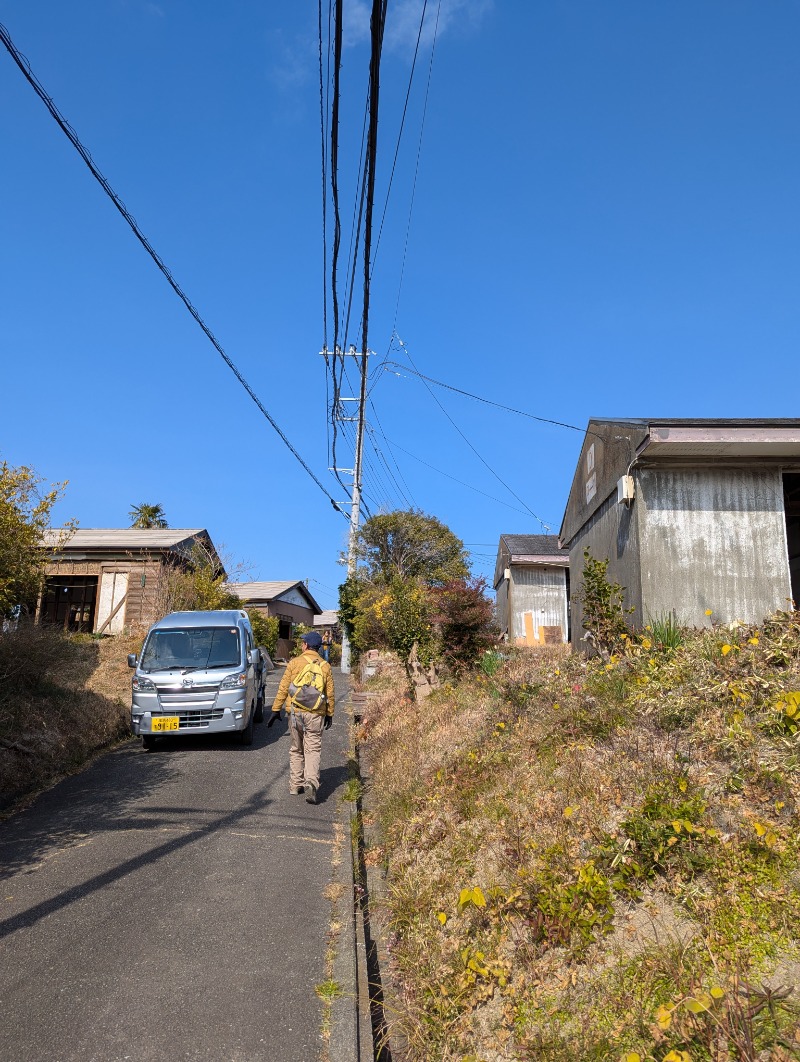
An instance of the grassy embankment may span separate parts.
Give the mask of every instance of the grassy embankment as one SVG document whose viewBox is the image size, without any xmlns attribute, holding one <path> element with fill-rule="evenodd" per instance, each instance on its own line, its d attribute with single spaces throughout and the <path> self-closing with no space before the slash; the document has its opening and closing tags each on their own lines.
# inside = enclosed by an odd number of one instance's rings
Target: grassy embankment
<svg viewBox="0 0 800 1062">
<path fill-rule="evenodd" d="M 82 765 L 95 751 L 129 734 L 130 674 L 126 661 L 127 653 L 140 650 L 142 636 L 95 639 L 87 635 L 68 636 L 46 628 L 27 626 L 18 631 L 0 635 L 0 808 L 22 794 L 39 788 Z"/>
<path fill-rule="evenodd" d="M 388 897 L 384 914 L 393 985 L 387 1004 L 397 1058 L 473 1062 L 532 1059 L 556 1062 L 616 1059 L 670 1062 L 800 1058 L 796 994 L 786 994 L 800 979 L 800 836 L 800 621 L 782 613 L 759 629 L 742 626 L 681 633 L 667 624 L 634 637 L 610 663 L 551 651 L 520 650 L 460 686 L 443 688 L 420 706 L 405 699 L 399 679 L 378 676 L 360 740 L 377 843 L 366 859 L 385 868 Z"/>
</svg>

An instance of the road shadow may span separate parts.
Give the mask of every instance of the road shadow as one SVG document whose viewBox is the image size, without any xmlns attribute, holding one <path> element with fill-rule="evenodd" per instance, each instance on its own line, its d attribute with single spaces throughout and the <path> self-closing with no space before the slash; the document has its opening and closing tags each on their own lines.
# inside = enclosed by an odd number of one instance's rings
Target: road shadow
<svg viewBox="0 0 800 1062">
<path fill-rule="evenodd" d="M 25 869 L 35 869 L 55 851 L 84 843 L 91 834 L 123 830 L 193 829 L 206 825 L 211 810 L 206 807 L 157 807 L 150 803 L 156 793 L 178 775 L 187 756 L 212 753 L 230 755 L 233 770 L 238 757 L 257 753 L 280 739 L 279 724 L 268 730 L 265 723 L 256 726 L 252 746 L 242 746 L 236 734 L 161 738 L 153 751 L 145 750 L 137 738 L 103 755 L 78 773 L 63 779 L 51 788 L 36 795 L 31 804 L 0 823 L 0 882 Z M 264 800 L 242 814 L 264 809 Z"/>
<path fill-rule="evenodd" d="M 318 803 L 323 804 L 331 800 L 336 799 L 348 778 L 349 772 L 346 763 L 322 768 L 320 772 L 320 786 L 318 796 Z"/>
<path fill-rule="evenodd" d="M 238 808 L 215 817 L 193 829 L 189 827 L 181 833 L 98 874 L 84 882 L 64 890 L 56 896 L 40 902 L 20 913 L 5 919 L 0 919 L 0 938 L 29 927 L 75 902 L 106 888 L 124 877 L 175 853 L 206 838 L 217 831 L 231 829 L 253 814 L 261 811 L 270 803 L 265 788 L 256 792 Z M 116 820 L 114 829 L 141 828 L 141 822 L 133 817 L 134 826 Z M 20 842 L 20 848 L 29 858 L 31 851 L 28 838 Z M 48 835 L 47 840 L 52 843 L 52 836 Z M 172 814 L 176 808 L 169 808 Z"/>
</svg>

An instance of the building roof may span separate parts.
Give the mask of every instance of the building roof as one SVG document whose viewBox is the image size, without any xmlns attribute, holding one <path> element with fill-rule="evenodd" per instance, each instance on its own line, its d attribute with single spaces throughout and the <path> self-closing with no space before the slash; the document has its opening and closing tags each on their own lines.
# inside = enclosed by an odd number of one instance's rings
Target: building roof
<svg viewBox="0 0 800 1062">
<path fill-rule="evenodd" d="M 265 581 L 234 583 L 227 584 L 226 589 L 240 597 L 243 602 L 254 605 L 261 603 L 266 604 L 279 599 L 291 591 L 295 589 L 308 600 L 309 606 L 317 615 L 323 611 L 301 579 L 294 581 Z"/>
<path fill-rule="evenodd" d="M 800 467 L 800 418 L 590 418 L 561 526 L 560 541 L 565 545 L 571 543 L 581 528 L 617 489 L 617 480 L 638 465 L 683 462 L 697 467 L 726 464 L 740 466 L 767 463 Z"/>
<path fill-rule="evenodd" d="M 505 568 L 513 564 L 545 564 L 569 567 L 569 551 L 560 547 L 557 535 L 531 535 L 501 534 L 499 543 L 494 576 L 494 586 L 496 590 L 502 578 Z"/>
<path fill-rule="evenodd" d="M 70 533 L 70 529 L 56 528 L 45 532 L 44 542 L 48 546 L 57 546 L 61 549 L 74 550 L 100 549 L 111 550 L 142 549 L 168 549 L 180 543 L 203 536 L 208 537 L 208 532 L 204 529 L 142 529 L 136 528 L 118 529 L 100 529 L 78 528 Z"/>
<path fill-rule="evenodd" d="M 501 547 L 504 543 L 512 558 L 528 556 L 568 555 L 568 551 L 562 549 L 558 543 L 558 536 L 554 534 L 526 535 L 504 534 L 500 536 Z"/>
<path fill-rule="evenodd" d="M 334 610 L 325 610 L 321 613 L 314 616 L 313 625 L 316 627 L 336 626 L 339 621 L 338 611 Z"/>
</svg>

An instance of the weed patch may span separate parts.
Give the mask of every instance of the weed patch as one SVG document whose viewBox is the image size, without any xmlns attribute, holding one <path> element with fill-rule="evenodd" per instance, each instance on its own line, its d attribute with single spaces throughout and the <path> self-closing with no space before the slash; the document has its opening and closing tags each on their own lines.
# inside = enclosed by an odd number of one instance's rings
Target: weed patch
<svg viewBox="0 0 800 1062">
<path fill-rule="evenodd" d="M 381 863 L 386 873 L 391 976 L 403 1008 L 392 1019 L 401 1028 L 409 1062 L 628 1060 L 632 1062 L 727 1062 L 800 1057 L 796 1000 L 781 972 L 800 961 L 800 841 L 800 627 L 794 614 L 780 614 L 759 628 L 737 624 L 694 631 L 657 619 L 642 633 L 618 632 L 612 651 L 591 661 L 557 652 L 517 649 L 417 706 L 403 699 L 401 685 L 383 687 L 372 699 L 360 742 L 368 811 L 379 823 Z"/>
</svg>

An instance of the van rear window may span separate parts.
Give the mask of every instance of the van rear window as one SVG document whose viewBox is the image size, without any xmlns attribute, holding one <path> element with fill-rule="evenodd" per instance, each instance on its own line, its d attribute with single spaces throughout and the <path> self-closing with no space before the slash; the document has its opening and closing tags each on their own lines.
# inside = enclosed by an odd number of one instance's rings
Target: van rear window
<svg viewBox="0 0 800 1062">
<path fill-rule="evenodd" d="M 208 627 L 210 628 L 158 629 L 150 633 L 141 658 L 140 667 L 143 671 L 151 671 L 190 668 L 196 670 L 207 668 L 219 668 L 239 665 L 241 658 L 238 628 Z"/>
</svg>

